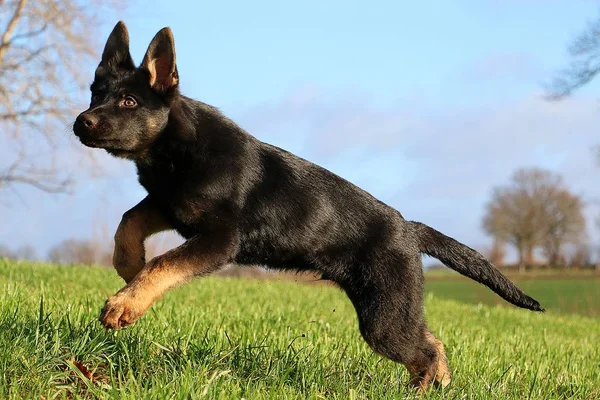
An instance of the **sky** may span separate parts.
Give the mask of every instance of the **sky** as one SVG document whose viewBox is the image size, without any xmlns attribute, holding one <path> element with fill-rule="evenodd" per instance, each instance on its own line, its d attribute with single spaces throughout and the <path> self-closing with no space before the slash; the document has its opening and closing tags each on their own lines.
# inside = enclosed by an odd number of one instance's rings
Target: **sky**
<svg viewBox="0 0 600 400">
<path fill-rule="evenodd" d="M 569 188 L 592 204 L 585 210 L 591 222 L 600 210 L 593 202 L 600 198 L 600 169 L 593 157 L 592 147 L 600 142 L 596 127 L 600 126 L 600 82 L 592 83 L 561 103 L 543 100 L 543 87 L 568 62 L 567 45 L 600 12 L 597 1 L 508 0 L 500 1 L 405 2 L 397 1 L 304 1 L 200 2 L 175 1 L 136 3 L 119 16 L 128 25 L 133 59 L 139 64 L 154 33 L 168 25 L 174 32 L 181 91 L 186 95 L 216 106 L 253 135 L 323 166 L 353 182 L 401 212 L 408 219 L 422 221 L 467 244 L 483 250 L 490 242 L 481 229 L 481 219 L 494 186 L 507 184 L 515 169 L 534 166 L 546 168 L 562 175 Z M 113 159 L 101 150 L 93 151 L 94 162 L 83 156 L 83 149 L 65 151 L 60 162 L 78 171 L 76 184 L 69 195 L 49 195 L 24 186 L 4 193 L 0 208 L 0 242 L 13 248 L 30 243 L 42 258 L 52 246 L 67 238 L 111 237 L 123 213 L 145 196 L 130 162 Z M 98 37 L 98 58 L 115 21 L 89 28 L 89 33 Z M 83 104 L 88 103 L 89 92 L 80 91 L 69 94 Z M 588 230 L 592 242 L 600 242 L 596 227 L 591 223 Z M 92 81 L 95 62 L 85 66 Z M 70 144 L 77 144 L 68 131 Z"/>
</svg>

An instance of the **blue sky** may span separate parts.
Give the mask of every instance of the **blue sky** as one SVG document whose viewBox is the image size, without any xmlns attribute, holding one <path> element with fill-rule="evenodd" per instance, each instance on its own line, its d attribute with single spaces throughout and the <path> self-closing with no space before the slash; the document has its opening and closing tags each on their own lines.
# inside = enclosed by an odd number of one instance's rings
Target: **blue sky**
<svg viewBox="0 0 600 400">
<path fill-rule="evenodd" d="M 600 170 L 595 164 L 590 147 L 600 142 L 596 128 L 600 125 L 599 84 L 595 82 L 561 103 L 546 103 L 541 97 L 543 84 L 567 63 L 566 45 L 600 10 L 594 1 L 503 1 L 403 2 L 399 1 L 207 2 L 170 1 L 133 5 L 121 17 L 129 27 L 132 56 L 139 63 L 151 38 L 162 26 L 170 26 L 174 32 L 182 93 L 214 105 L 260 139 L 277 145 L 331 169 L 401 211 L 406 218 L 421 220 L 479 249 L 490 242 L 480 229 L 481 217 L 493 186 L 507 182 L 512 172 L 518 167 L 541 166 L 562 174 L 570 187 L 590 200 L 600 198 L 597 182 Z M 53 244 L 69 237 L 111 236 L 122 213 L 145 195 L 137 183 L 133 166 L 96 150 L 91 181 L 85 167 L 72 194 L 53 196 L 18 187 L 0 207 L 0 242 L 15 248 L 26 243 L 34 245 L 42 257 Z M 103 26 L 90 27 L 90 34 L 98 36 L 98 57 L 115 20 Z M 67 151 L 62 163 L 90 165 L 88 160 Z M 88 92 L 72 93 L 79 102 L 88 102 Z M 600 213 L 593 205 L 586 210 L 590 218 Z M 590 238 L 598 242 L 595 227 L 590 224 Z M 95 64 L 88 67 L 91 81 Z"/>
</svg>

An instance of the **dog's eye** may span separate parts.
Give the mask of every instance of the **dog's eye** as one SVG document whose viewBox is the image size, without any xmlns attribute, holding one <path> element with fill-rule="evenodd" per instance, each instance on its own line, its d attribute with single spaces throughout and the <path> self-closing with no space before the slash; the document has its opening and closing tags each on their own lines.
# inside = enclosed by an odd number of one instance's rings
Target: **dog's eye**
<svg viewBox="0 0 600 400">
<path fill-rule="evenodd" d="M 94 103 L 100 100 L 100 96 L 96 94 L 97 95 L 92 95 L 91 102 Z"/>
<path fill-rule="evenodd" d="M 137 105 L 137 101 L 132 97 L 130 96 L 126 96 L 122 103 L 123 105 L 123 106 L 131 108 L 131 107 L 135 107 Z"/>
</svg>

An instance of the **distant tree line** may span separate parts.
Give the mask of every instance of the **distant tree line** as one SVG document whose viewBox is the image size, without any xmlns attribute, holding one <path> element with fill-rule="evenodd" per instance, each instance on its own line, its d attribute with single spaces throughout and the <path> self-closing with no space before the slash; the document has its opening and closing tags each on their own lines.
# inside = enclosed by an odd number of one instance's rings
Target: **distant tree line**
<svg viewBox="0 0 600 400">
<path fill-rule="evenodd" d="M 91 265 L 112 267 L 112 260 L 113 248 L 112 243 L 104 239 L 75 239 L 71 238 L 62 241 L 50 249 L 45 259 L 51 263 L 63 265 Z M 163 253 L 179 244 L 182 240 L 174 235 L 163 235 L 154 236 L 145 242 L 147 259 Z M 263 278 L 271 275 L 266 270 L 257 266 L 248 266 L 244 268 L 226 268 L 217 273 L 221 276 L 253 278 Z M 38 260 L 37 254 L 32 246 L 28 245 L 20 247 L 14 251 L 4 245 L 0 244 L 0 258 L 6 258 L 14 260 L 27 260 L 34 261 Z M 299 276 L 294 273 L 293 277 L 297 280 L 315 279 L 313 275 Z"/>
<path fill-rule="evenodd" d="M 43 260 L 48 261 L 52 263 L 66 265 L 89 265 L 112 266 L 113 242 L 107 235 L 98 235 L 94 238 L 69 238 L 62 241 L 50 248 L 45 257 L 39 257 L 34 248 L 30 245 L 26 245 L 13 250 L 0 243 L 0 258 L 5 258 L 17 260 L 28 260 L 32 261 Z M 182 239 L 178 235 L 165 233 L 153 236 L 146 241 L 145 246 L 148 259 L 165 252 L 181 243 Z"/>
<path fill-rule="evenodd" d="M 48 260 L 53 263 L 62 264 L 104 265 L 108 266 L 112 265 L 112 249 L 108 246 L 95 241 L 89 240 L 67 239 L 50 249 L 48 256 Z"/>
<path fill-rule="evenodd" d="M 59 243 L 50 249 L 46 257 L 39 257 L 35 249 L 30 245 L 26 245 L 13 250 L 0 243 L 0 258 L 6 258 L 16 260 L 25 260 L 36 261 L 42 259 L 58 264 L 69 265 L 75 264 L 90 265 L 104 265 L 108 266 L 112 264 L 112 248 L 106 243 L 100 243 L 99 241 L 87 239 L 68 239 Z"/>
<path fill-rule="evenodd" d="M 6 246 L 0 243 L 0 258 L 18 259 L 33 260 L 37 260 L 37 253 L 34 248 L 30 245 L 25 245 L 20 247 L 15 250 L 12 250 Z"/>
</svg>

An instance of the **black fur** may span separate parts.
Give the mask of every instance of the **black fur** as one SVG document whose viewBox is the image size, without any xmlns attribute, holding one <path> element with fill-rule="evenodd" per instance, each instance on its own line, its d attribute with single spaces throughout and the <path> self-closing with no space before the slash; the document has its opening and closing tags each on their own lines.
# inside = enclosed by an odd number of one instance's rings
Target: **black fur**
<svg viewBox="0 0 600 400">
<path fill-rule="evenodd" d="M 208 243 L 232 239 L 236 246 L 224 258 L 229 262 L 303 271 L 318 271 L 344 289 L 355 306 L 364 338 L 378 352 L 398 362 L 409 363 L 419 358 L 430 360 L 434 351 L 423 336 L 425 325 L 422 312 L 423 278 L 420 253 L 432 255 L 460 273 L 486 285 L 508 301 L 520 307 L 542 311 L 540 304 L 526 295 L 477 252 L 421 223 L 406 221 L 400 213 L 344 179 L 284 150 L 257 140 L 211 106 L 180 95 L 171 33 L 163 30 L 155 37 L 141 67 L 135 68 L 129 54 L 125 27 L 120 22 L 111 35 L 91 87 L 93 98 L 90 108 L 78 117 L 74 130 L 84 144 L 105 149 L 111 154 L 133 160 L 137 166 L 139 181 L 148 192 L 148 197 L 177 231 L 186 238 L 200 238 Z M 130 108 L 122 103 L 130 95 L 138 105 Z"/>
</svg>

